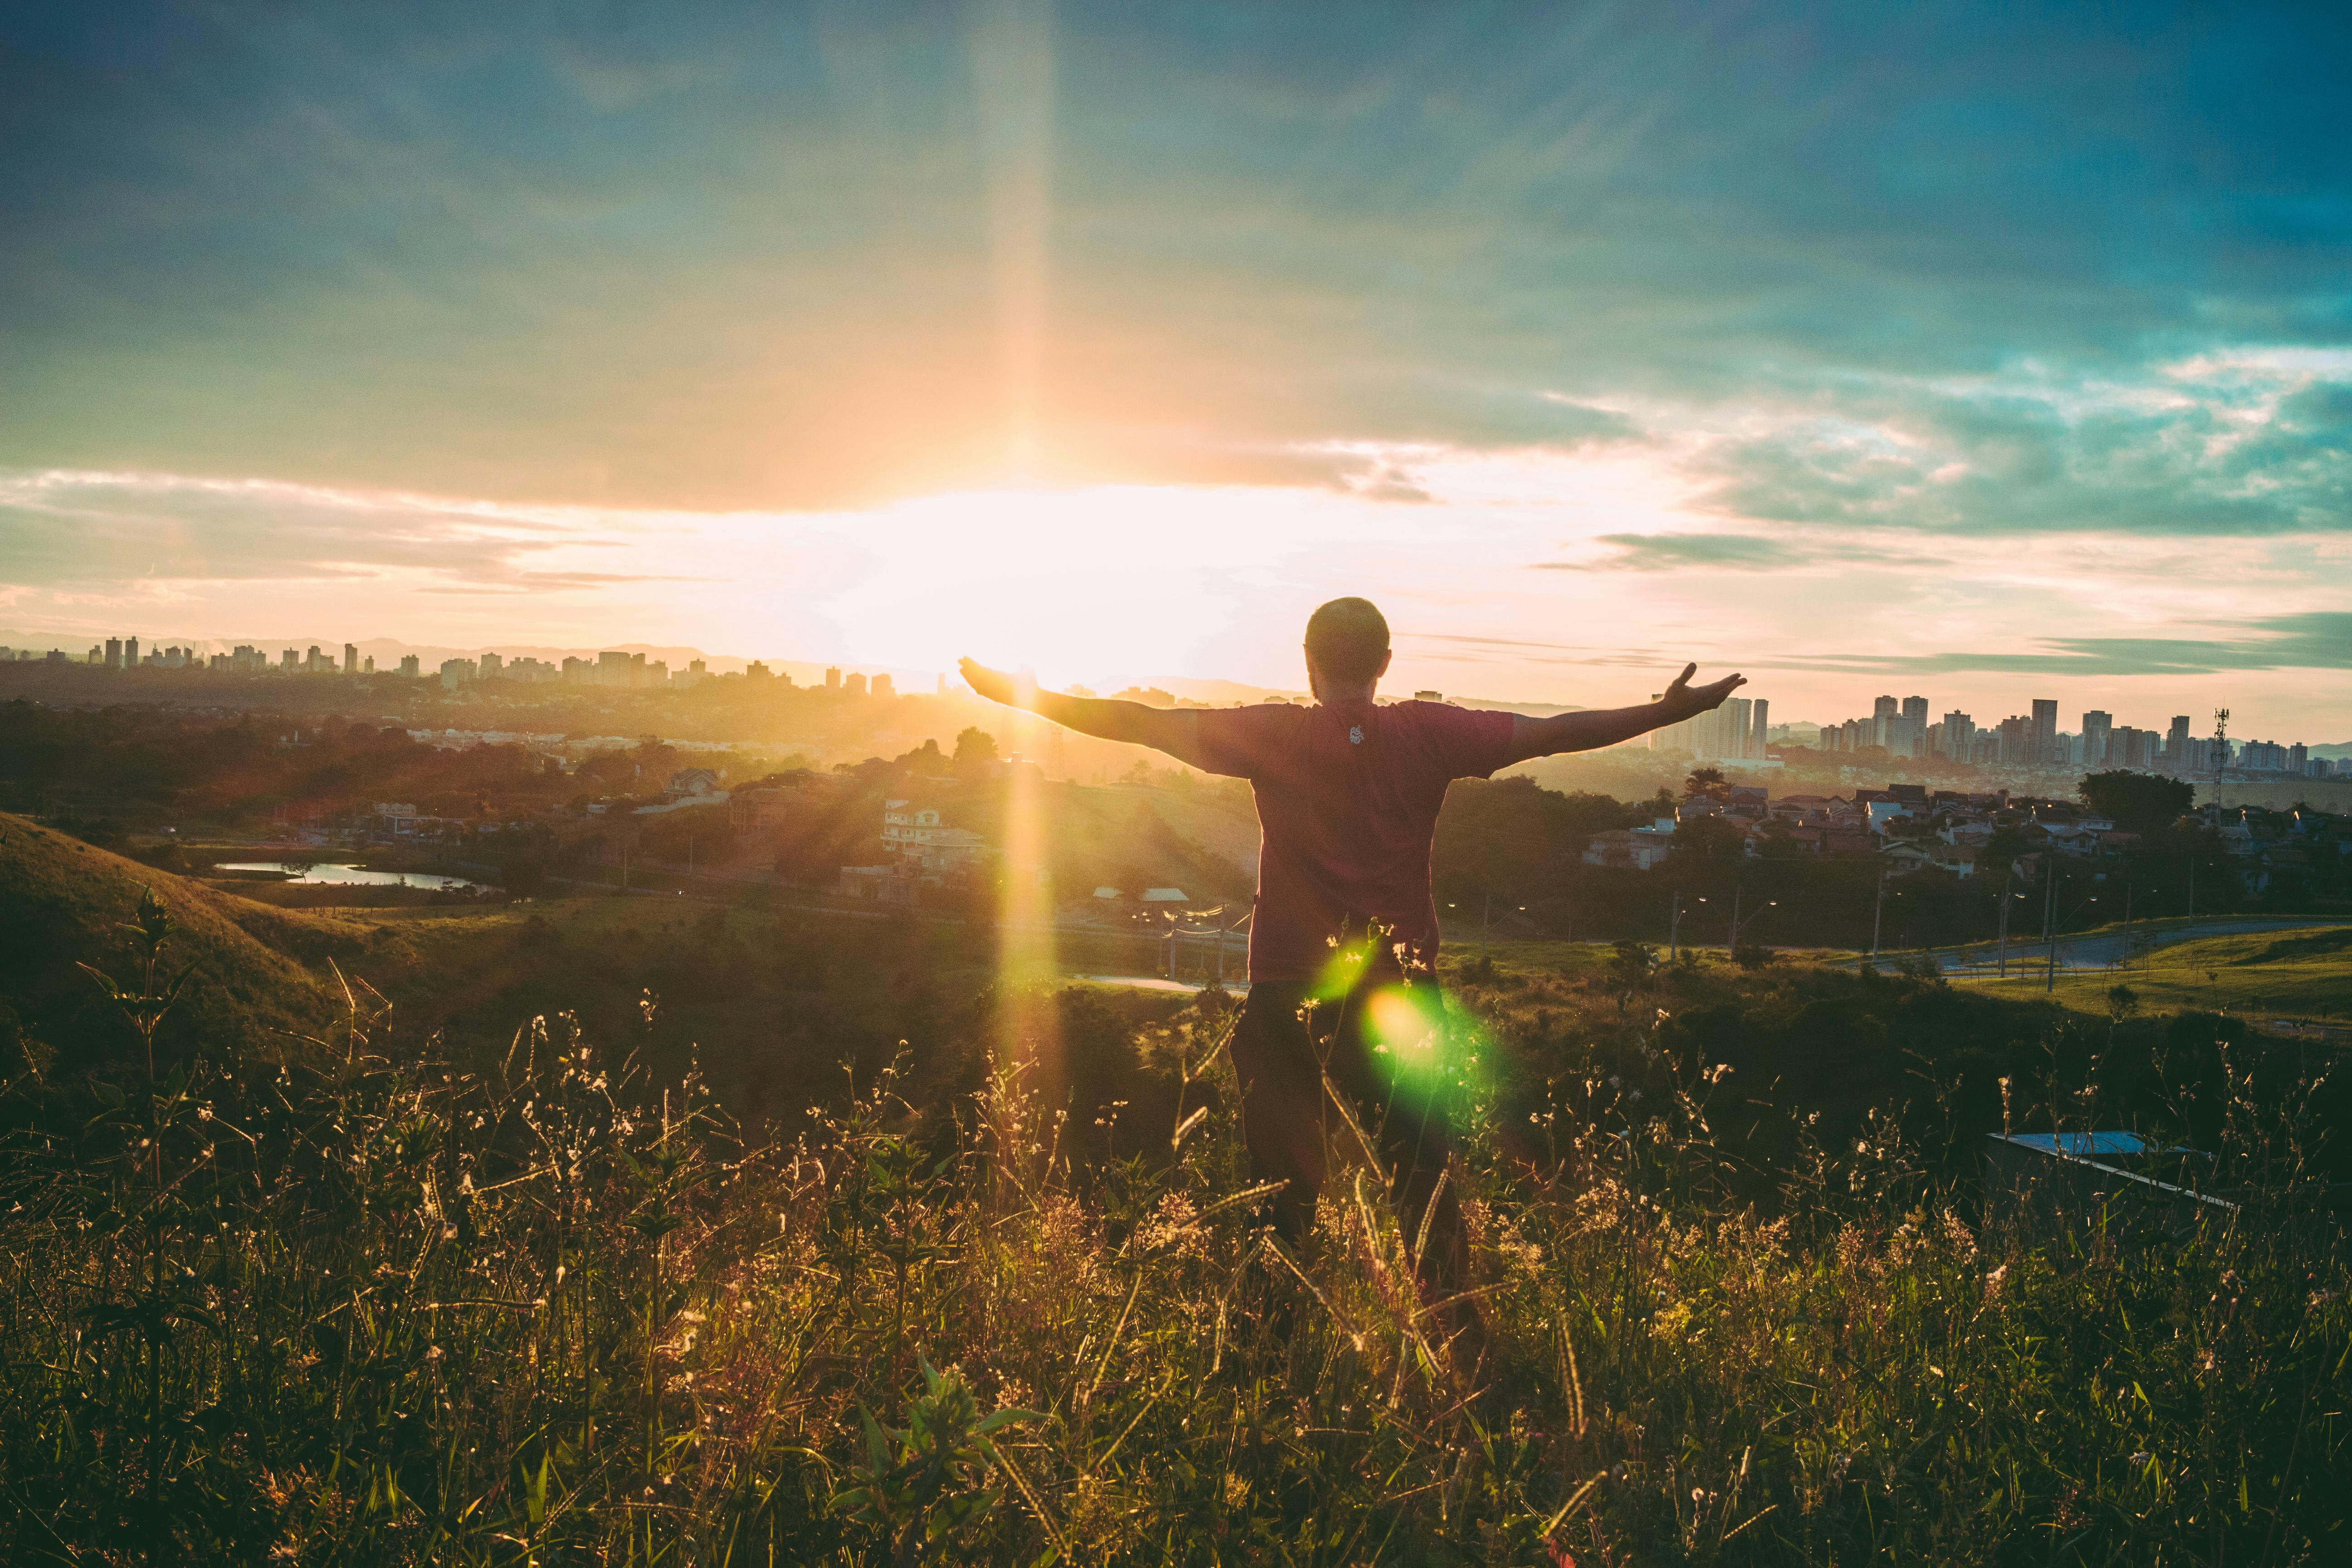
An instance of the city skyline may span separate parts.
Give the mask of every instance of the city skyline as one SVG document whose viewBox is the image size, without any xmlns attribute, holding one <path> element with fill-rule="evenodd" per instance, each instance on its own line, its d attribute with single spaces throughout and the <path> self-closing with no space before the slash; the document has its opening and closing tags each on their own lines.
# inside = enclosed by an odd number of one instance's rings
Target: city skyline
<svg viewBox="0 0 2352 1568">
<path fill-rule="evenodd" d="M 298 25 L 239 5 L 27 13 L 0 28 L 0 617 L 75 650 L 133 621 L 276 645 L 293 624 L 403 624 L 431 642 L 779 647 L 844 665 L 940 670 L 963 653 L 1096 687 L 1159 675 L 1295 687 L 1299 626 L 1325 597 L 1370 595 L 1397 627 L 1397 684 L 1599 707 L 1639 699 L 1686 659 L 1769 682 L 1783 713 L 1843 716 L 1852 683 L 1936 681 L 1941 705 L 1990 715 L 2018 680 L 2064 682 L 2070 707 L 2151 715 L 2231 707 L 2257 731 L 2352 734 L 2352 351 L 2340 300 L 2352 264 L 2352 138 L 2339 78 L 2352 17 L 2312 11 L 2007 13 L 1746 6 L 1174 11 L 988 0 L 898 20 L 819 5 L 553 25 L 529 11 L 311 9 Z"/>
<path fill-rule="evenodd" d="M 1708 763 L 1765 763 L 1771 747 L 1854 752 L 1874 748 L 1895 759 L 1939 760 L 1958 764 L 2132 770 L 2210 776 L 2229 771 L 2335 777 L 2331 750 L 2352 753 L 2352 742 L 2226 735 L 2232 710 L 2223 708 L 2208 715 L 2209 735 L 2195 715 L 2173 714 L 2161 730 L 2122 723 L 2105 710 L 2084 710 L 2075 731 L 2060 730 L 2060 700 L 2031 697 L 2027 712 L 1981 723 L 1958 708 L 1929 722 L 1933 701 L 1925 694 L 1878 694 L 1870 716 L 1832 723 L 1770 719 L 1770 697 L 1752 691 L 1709 711 L 1625 743 Z M 548 647 L 398 652 L 378 671 L 376 656 L 345 641 L 339 659 L 331 643 L 287 644 L 274 658 L 264 646 L 159 645 L 130 635 L 93 644 L 79 660 L 60 648 L 41 653 L 0 642 L 0 661 L 36 659 L 120 670 L 139 668 L 269 675 L 389 675 L 433 679 L 448 691 L 499 678 L 528 683 L 562 680 L 610 689 L 683 690 L 707 679 L 779 678 L 791 687 L 793 669 L 822 675 L 810 683 L 877 698 L 923 694 L 923 684 L 898 690 L 896 677 L 916 672 L 867 670 L 782 658 L 765 660 L 705 655 L 698 648 L 568 650 Z M 1221 681 L 1224 701 L 1289 699 L 1297 689 L 1255 689 Z M 948 671 L 927 672 L 940 695 L 962 687 Z M 370 647 L 404 651 L 410 645 L 376 638 Z M 1444 700 L 1444 692 L 1421 689 L 1410 696 Z M 1383 692 L 1383 700 L 1403 700 L 1405 689 Z M 1181 688 L 1202 684 L 1162 676 Z"/>
</svg>

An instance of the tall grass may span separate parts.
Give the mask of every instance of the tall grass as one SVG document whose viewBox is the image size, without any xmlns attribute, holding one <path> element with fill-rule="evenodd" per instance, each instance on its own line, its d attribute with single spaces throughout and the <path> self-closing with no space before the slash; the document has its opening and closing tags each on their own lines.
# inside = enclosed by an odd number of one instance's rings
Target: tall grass
<svg viewBox="0 0 2352 1568">
<path fill-rule="evenodd" d="M 1596 1076 L 1569 1085 L 1510 1154 L 1489 1141 L 1459 1171 L 1481 1267 L 1475 1325 L 1455 1333 L 1413 1293 L 1411 1246 L 1360 1164 L 1327 1193 L 1310 1256 L 1282 1247 L 1242 1166 L 1213 1005 L 1151 1033 L 1139 1048 L 1181 1089 L 1172 1125 L 1116 1130 L 1130 1158 L 1074 1168 L 1067 1109 L 1037 1104 L 1015 1063 L 947 1113 L 906 1103 L 896 1074 L 855 1085 L 792 1135 L 747 1136 L 689 1076 L 664 1089 L 562 1016 L 532 1025 L 497 1063 L 446 1061 L 360 998 L 342 1030 L 278 1068 L 193 1062 L 82 1083 L 27 1069 L 7 1085 L 0 1182 L 0 1556 L 18 1562 L 558 1563 L 2276 1563 L 2343 1561 L 2352 1466 L 2344 1415 L 2352 1335 L 2339 1244 L 2326 1227 L 2217 1227 L 2181 1242 L 1979 1234 L 1971 1194 L 1937 1179 L 1885 1123 L 1853 1150 L 1808 1149 L 1769 1211 L 1727 1199 L 1706 1115 L 1720 1073 L 1662 1058 L 1646 1109 Z M 1610 1058 L 1655 1049 L 1655 1027 L 1634 1019 Z"/>
</svg>

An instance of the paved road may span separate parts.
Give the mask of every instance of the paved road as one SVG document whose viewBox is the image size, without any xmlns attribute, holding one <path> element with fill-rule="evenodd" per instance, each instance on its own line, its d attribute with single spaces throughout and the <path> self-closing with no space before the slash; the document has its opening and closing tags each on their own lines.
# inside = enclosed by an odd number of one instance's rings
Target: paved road
<svg viewBox="0 0 2352 1568">
<path fill-rule="evenodd" d="M 2059 940 L 2056 949 L 2061 970 L 2104 970 L 2120 965 L 2134 938 L 2158 949 L 2192 939 L 2267 931 L 2352 924 L 2352 921 L 2308 917 L 2239 917 L 2200 921 L 2194 925 L 2131 931 L 2109 929 Z M 1948 972 L 1984 973 L 1997 966 L 1990 948 L 1972 948 L 1966 952 L 1937 953 L 1937 963 Z M 2042 942 L 2021 942 L 2013 938 L 2009 947 L 2011 963 L 2029 963 L 2039 970 L 2049 950 Z"/>
</svg>

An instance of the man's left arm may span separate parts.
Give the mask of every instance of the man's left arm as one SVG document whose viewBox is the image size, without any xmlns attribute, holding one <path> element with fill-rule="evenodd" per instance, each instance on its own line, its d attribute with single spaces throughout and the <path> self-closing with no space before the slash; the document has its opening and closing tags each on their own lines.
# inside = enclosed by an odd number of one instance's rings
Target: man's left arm
<svg viewBox="0 0 2352 1568">
<path fill-rule="evenodd" d="M 1539 719 L 1520 715 L 1515 716 L 1510 745 L 1512 763 L 1546 755 L 1597 749 L 1613 745 L 1717 708 L 1745 680 L 1738 673 L 1703 686 L 1690 686 L 1696 666 L 1689 663 L 1658 701 L 1614 710 L 1573 711 Z"/>
</svg>

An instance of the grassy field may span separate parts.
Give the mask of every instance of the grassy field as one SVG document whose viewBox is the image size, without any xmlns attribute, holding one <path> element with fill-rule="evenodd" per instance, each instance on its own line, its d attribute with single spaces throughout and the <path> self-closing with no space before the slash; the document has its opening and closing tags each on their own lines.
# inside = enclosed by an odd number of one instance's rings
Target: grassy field
<svg viewBox="0 0 2352 1568">
<path fill-rule="evenodd" d="M 156 1079 L 13 1073 L 0 1096 L 0 1556 L 11 1562 L 1314 1564 L 2220 1563 L 2340 1561 L 2352 1479 L 2352 1309 L 2339 1239 L 2312 1227 L 2222 1226 L 2160 1244 L 1985 1224 L 1973 1165 L 1888 1112 L 1914 1059 L 2054 1104 L 2092 1036 L 2053 1006 L 1801 964 L 1754 974 L 1711 963 L 1640 973 L 1605 951 L 1506 948 L 1460 973 L 1462 1154 L 1453 1167 L 1475 1239 L 1475 1294 L 1433 1303 L 1412 1285 L 1416 1233 L 1390 1212 L 1379 1162 L 1335 1120 L 1340 1164 L 1304 1247 L 1271 1234 L 1242 1155 L 1221 998 L 1164 999 L 1121 1016 L 1081 987 L 1052 993 L 1023 1037 L 943 1020 L 930 1049 L 972 1027 L 995 1043 L 958 1083 L 873 1068 L 781 1128 L 746 1129 L 692 1072 L 632 1068 L 632 1050 L 664 1058 L 673 1013 L 807 1030 L 813 1049 L 906 1017 L 915 986 L 985 990 L 993 955 L 951 927 L 830 922 L 614 899 L 481 914 L 384 910 L 363 958 L 404 1008 L 352 1016 L 281 1073 L 197 1055 Z M 2297 1179 L 2291 1101 L 2223 1072 L 2248 1097 L 2211 1138 L 2233 1183 Z M 539 1007 L 511 1050 L 402 1020 L 435 999 L 452 1017 Z M 629 988 L 655 977 L 667 1000 L 633 1020 Z"/>
<path fill-rule="evenodd" d="M 2143 1011 L 2225 1011 L 2255 1018 L 2342 1022 L 2352 1017 L 2352 926 L 2292 928 L 2199 938 L 2152 947 L 2114 970 L 2061 970 L 2045 993 L 2046 967 L 2012 951 L 2011 976 L 2005 980 L 1983 976 L 1956 977 L 1953 984 L 1995 995 L 2028 998 L 2044 995 L 2074 1011 L 2105 1016 L 2113 986 L 2127 985 Z"/>
</svg>

